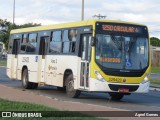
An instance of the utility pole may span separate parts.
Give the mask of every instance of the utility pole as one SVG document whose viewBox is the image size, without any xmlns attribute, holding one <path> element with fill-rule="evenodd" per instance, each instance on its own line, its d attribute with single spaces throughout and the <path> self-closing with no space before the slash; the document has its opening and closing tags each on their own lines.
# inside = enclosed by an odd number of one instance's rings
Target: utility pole
<svg viewBox="0 0 160 120">
<path fill-rule="evenodd" d="M 15 0 L 14 0 L 13 7 L 13 24 L 15 24 Z"/>
<path fill-rule="evenodd" d="M 108 16 L 104 16 L 100 14 L 92 16 L 95 18 L 96 16 L 100 21 L 100 19 L 104 19 Z"/>
<path fill-rule="evenodd" d="M 84 18 L 84 0 L 82 0 L 82 16 L 81 17 L 83 18 L 81 18 L 83 22 Z"/>
</svg>

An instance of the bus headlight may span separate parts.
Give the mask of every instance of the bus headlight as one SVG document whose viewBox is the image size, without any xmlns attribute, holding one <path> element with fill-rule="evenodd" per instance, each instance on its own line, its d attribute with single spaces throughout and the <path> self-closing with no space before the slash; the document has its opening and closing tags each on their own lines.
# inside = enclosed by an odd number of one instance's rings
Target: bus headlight
<svg viewBox="0 0 160 120">
<path fill-rule="evenodd" d="M 94 70 L 94 72 L 96 76 L 99 81 L 105 82 L 104 78 L 103 78 L 99 72 L 100 71 Z"/>
<path fill-rule="evenodd" d="M 143 81 L 141 83 L 143 84 L 149 81 L 150 77 L 150 73 L 148 74 L 147 74 Z"/>
</svg>

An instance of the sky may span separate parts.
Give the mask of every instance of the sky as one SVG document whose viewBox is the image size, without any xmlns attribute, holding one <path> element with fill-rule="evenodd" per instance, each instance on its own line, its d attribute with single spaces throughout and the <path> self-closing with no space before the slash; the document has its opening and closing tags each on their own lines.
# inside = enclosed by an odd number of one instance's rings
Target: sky
<svg viewBox="0 0 160 120">
<path fill-rule="evenodd" d="M 84 18 L 85 20 L 92 19 L 96 19 L 92 16 L 100 14 L 106 16 L 108 16 L 104 19 L 114 20 L 118 20 L 143 24 L 147 25 L 149 29 L 150 36 L 153 37 L 158 37 L 160 40 L 160 0 L 84 0 L 85 4 L 85 13 Z M 47 25 L 61 23 L 76 21 L 80 21 L 81 19 L 81 6 L 82 0 L 15 0 L 15 22 L 17 24 L 24 24 L 29 22 L 36 23 L 40 23 L 43 25 Z M 0 19 L 7 19 L 7 20 L 12 22 L 13 20 L 13 2 L 14 0 L 0 0 Z"/>
</svg>

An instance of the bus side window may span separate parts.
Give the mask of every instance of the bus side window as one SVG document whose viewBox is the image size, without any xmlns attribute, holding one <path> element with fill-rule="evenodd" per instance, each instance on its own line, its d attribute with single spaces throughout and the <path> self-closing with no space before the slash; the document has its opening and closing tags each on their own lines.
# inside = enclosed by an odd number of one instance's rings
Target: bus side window
<svg viewBox="0 0 160 120">
<path fill-rule="evenodd" d="M 77 30 L 75 29 L 70 29 L 68 33 L 68 37 L 70 41 L 70 52 L 73 53 L 75 52 L 76 48 L 76 44 L 77 34 Z"/>
<path fill-rule="evenodd" d="M 90 61 L 91 57 L 90 59 L 91 55 L 91 38 L 92 38 L 90 34 L 85 34 L 81 36 L 80 49 L 80 53 L 81 51 L 80 55 L 82 59 L 82 60 L 86 60 Z"/>
<path fill-rule="evenodd" d="M 8 48 L 8 53 L 11 54 L 12 53 L 13 45 L 13 38 L 12 40 L 13 35 L 11 35 L 10 38 Z"/>
<path fill-rule="evenodd" d="M 31 53 L 35 53 L 36 52 L 37 42 L 37 33 L 31 33 L 33 34 L 29 34 L 29 40 L 27 45 L 26 52 Z"/>
<path fill-rule="evenodd" d="M 45 59 L 45 55 L 47 54 L 48 45 L 49 37 L 47 36 L 45 37 L 41 37 L 40 40 L 39 51 L 39 55 L 42 55 L 42 59 Z"/>
<path fill-rule="evenodd" d="M 86 58 L 87 45 L 86 42 L 87 42 L 86 38 L 87 40 L 86 36 L 83 36 L 82 43 L 82 55 L 81 55 L 83 60 L 87 59 Z"/>
<path fill-rule="evenodd" d="M 49 52 L 52 53 L 61 53 L 62 45 L 62 32 L 60 31 L 56 31 L 52 32 L 52 40 L 50 41 Z"/>
<path fill-rule="evenodd" d="M 22 38 L 21 45 L 20 53 L 25 53 L 26 52 L 26 48 L 28 41 L 27 34 L 23 34 Z"/>
<path fill-rule="evenodd" d="M 70 46 L 70 42 L 68 36 L 68 30 L 64 30 L 63 35 L 63 53 L 69 53 Z"/>
<path fill-rule="evenodd" d="M 19 52 L 20 40 L 21 39 L 14 39 L 13 41 L 13 45 L 12 54 L 17 55 Z"/>
</svg>

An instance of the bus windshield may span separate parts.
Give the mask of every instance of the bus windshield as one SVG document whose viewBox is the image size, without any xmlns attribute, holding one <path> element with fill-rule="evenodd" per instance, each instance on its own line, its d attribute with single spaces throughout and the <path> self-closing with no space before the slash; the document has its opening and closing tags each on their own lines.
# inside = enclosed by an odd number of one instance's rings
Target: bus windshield
<svg viewBox="0 0 160 120">
<path fill-rule="evenodd" d="M 96 60 L 97 64 L 103 68 L 103 69 L 107 68 L 123 70 L 140 70 L 146 68 L 148 64 L 149 55 L 148 52 L 148 39 L 144 37 L 133 37 L 118 35 L 101 34 L 97 34 L 96 37 L 96 46 L 95 44 L 96 50 Z"/>
</svg>

